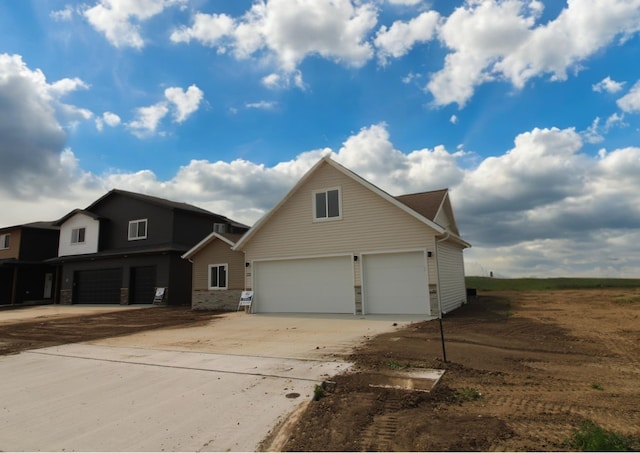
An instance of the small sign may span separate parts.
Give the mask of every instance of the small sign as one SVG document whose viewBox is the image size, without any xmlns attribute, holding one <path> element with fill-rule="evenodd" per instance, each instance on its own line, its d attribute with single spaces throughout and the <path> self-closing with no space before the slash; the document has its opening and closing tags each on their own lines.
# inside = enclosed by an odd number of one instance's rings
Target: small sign
<svg viewBox="0 0 640 453">
<path fill-rule="evenodd" d="M 253 291 L 242 291 L 239 303 L 238 310 L 242 307 L 249 307 L 252 305 L 253 295 Z"/>
<path fill-rule="evenodd" d="M 165 291 L 167 289 L 164 287 L 157 287 L 156 289 L 154 298 L 153 303 L 156 304 L 162 303 L 165 295 Z"/>
</svg>

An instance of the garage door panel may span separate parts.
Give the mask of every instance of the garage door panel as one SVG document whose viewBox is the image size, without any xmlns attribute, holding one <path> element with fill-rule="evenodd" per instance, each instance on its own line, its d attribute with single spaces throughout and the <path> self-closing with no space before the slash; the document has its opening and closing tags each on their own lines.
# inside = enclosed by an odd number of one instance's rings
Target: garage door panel
<svg viewBox="0 0 640 453">
<path fill-rule="evenodd" d="M 83 304 L 120 304 L 120 290 L 122 279 L 122 269 L 101 269 L 99 270 L 88 270 L 76 272 L 75 278 L 75 298 L 74 303 Z"/>
<path fill-rule="evenodd" d="M 354 313 L 353 267 L 351 257 L 337 257 L 291 260 L 256 262 L 254 266 L 254 308 L 256 312 L 291 313 Z"/>
<path fill-rule="evenodd" d="M 374 254 L 363 256 L 363 265 L 364 307 L 365 313 L 374 314 L 429 314 L 428 287 L 426 265 L 423 252 L 410 252 L 408 253 Z"/>
</svg>

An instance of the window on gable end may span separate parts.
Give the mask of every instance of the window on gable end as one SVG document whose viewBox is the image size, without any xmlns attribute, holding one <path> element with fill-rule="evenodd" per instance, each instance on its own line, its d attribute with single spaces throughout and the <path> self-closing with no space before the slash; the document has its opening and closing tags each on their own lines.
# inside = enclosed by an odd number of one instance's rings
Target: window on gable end
<svg viewBox="0 0 640 453">
<path fill-rule="evenodd" d="M 313 196 L 313 202 L 314 220 L 336 220 L 342 218 L 341 193 L 340 188 L 333 188 L 324 190 L 314 191 Z"/>
<path fill-rule="evenodd" d="M 10 234 L 4 234 L 0 235 L 0 249 L 9 249 L 10 247 Z"/>
<path fill-rule="evenodd" d="M 147 239 L 147 219 L 143 219 L 139 220 L 129 221 L 128 239 L 131 240 Z"/>
<path fill-rule="evenodd" d="M 85 242 L 86 228 L 82 227 L 80 228 L 76 228 L 72 229 L 71 236 L 71 244 L 78 244 L 83 243 Z"/>
</svg>

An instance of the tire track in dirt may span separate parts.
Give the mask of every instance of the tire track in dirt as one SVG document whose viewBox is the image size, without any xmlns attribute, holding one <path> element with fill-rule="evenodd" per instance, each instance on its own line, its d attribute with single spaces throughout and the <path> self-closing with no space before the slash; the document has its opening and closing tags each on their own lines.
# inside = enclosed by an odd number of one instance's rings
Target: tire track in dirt
<svg viewBox="0 0 640 453">
<path fill-rule="evenodd" d="M 402 408 L 400 397 L 395 395 L 389 395 L 384 402 L 384 410 L 382 415 L 376 415 L 373 420 L 372 424 L 367 428 L 363 434 L 363 443 L 364 451 L 391 451 L 398 431 L 399 423 L 397 414 Z"/>
</svg>

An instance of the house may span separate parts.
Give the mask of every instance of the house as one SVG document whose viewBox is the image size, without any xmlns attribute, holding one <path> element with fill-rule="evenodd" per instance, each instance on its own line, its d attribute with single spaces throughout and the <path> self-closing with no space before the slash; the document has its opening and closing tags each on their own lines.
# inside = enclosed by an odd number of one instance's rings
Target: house
<svg viewBox="0 0 640 453">
<path fill-rule="evenodd" d="M 0 305 L 10 305 L 33 303 L 54 303 L 55 292 L 55 266 L 42 261 L 57 256 L 59 229 L 51 222 L 36 222 L 26 224 L 0 228 Z"/>
<path fill-rule="evenodd" d="M 245 266 L 244 253 L 231 249 L 240 238 L 241 234 L 218 233 L 213 232 L 181 257 L 190 261 L 193 267 L 192 288 L 192 309 L 229 310 L 237 308 L 241 293 L 244 288 L 245 275 Z"/>
<path fill-rule="evenodd" d="M 234 246 L 235 250 L 244 252 L 248 265 L 245 269 L 246 288 L 254 291 L 253 312 L 292 312 L 370 314 L 414 314 L 434 316 L 451 311 L 466 302 L 463 259 L 463 249 L 471 246 L 459 236 L 447 189 L 394 197 L 327 157 L 323 157 L 272 210 L 254 225 Z"/>
<path fill-rule="evenodd" d="M 248 227 L 222 216 L 191 205 L 122 190 L 114 189 L 84 209 L 76 209 L 59 220 L 60 233 L 58 257 L 49 261 L 61 266 L 60 300 L 62 304 L 149 304 L 158 302 L 175 305 L 191 304 L 191 266 L 189 262 L 182 260 L 181 256 L 212 231 L 220 233 L 243 233 Z M 163 288 L 163 300 L 155 300 L 157 288 Z"/>
</svg>

